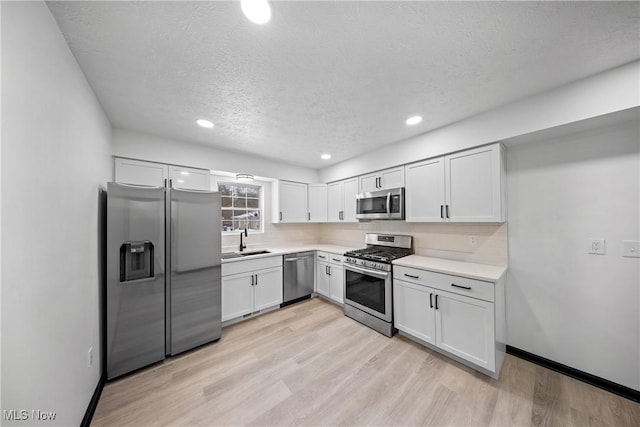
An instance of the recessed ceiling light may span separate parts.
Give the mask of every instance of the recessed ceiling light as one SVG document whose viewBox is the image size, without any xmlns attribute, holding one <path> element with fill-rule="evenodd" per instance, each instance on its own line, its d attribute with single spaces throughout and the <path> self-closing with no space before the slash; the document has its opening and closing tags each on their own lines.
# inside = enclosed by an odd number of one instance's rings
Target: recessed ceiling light
<svg viewBox="0 0 640 427">
<path fill-rule="evenodd" d="M 331 155 L 327 153 L 321 154 L 321 159 L 326 160 L 330 159 L 331 157 Z"/>
<path fill-rule="evenodd" d="M 419 123 L 422 121 L 422 117 L 420 116 L 412 116 L 406 120 L 406 124 L 409 125 L 414 125 Z"/>
<path fill-rule="evenodd" d="M 203 119 L 199 119 L 195 122 L 200 126 L 206 128 L 213 128 L 214 126 L 214 125 L 211 121 Z"/>
<path fill-rule="evenodd" d="M 271 9 L 269 4 L 267 0 L 241 0 L 241 8 L 246 17 L 251 21 L 257 24 L 264 24 L 270 21 L 271 17 Z"/>
</svg>

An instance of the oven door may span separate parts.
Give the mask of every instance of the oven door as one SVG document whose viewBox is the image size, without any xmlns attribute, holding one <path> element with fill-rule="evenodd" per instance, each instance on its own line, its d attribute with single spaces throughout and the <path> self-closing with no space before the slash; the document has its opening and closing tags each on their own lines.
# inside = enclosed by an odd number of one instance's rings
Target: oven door
<svg viewBox="0 0 640 427">
<path fill-rule="evenodd" d="M 345 288 L 345 303 L 388 322 L 392 322 L 391 282 L 391 272 L 376 271 L 354 266 L 350 264 L 344 264 Z"/>
</svg>

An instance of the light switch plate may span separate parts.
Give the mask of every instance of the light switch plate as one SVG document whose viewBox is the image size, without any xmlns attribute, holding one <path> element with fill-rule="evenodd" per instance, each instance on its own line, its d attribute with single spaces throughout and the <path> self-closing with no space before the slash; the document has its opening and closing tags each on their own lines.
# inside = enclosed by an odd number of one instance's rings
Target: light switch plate
<svg viewBox="0 0 640 427">
<path fill-rule="evenodd" d="M 625 240 L 624 242 L 623 240 L 623 256 L 626 257 L 631 257 L 640 258 L 640 241 Z"/>
<path fill-rule="evenodd" d="M 589 239 L 588 242 L 588 248 L 587 250 L 589 254 L 593 254 L 604 255 L 606 252 L 605 243 L 605 239 Z"/>
</svg>

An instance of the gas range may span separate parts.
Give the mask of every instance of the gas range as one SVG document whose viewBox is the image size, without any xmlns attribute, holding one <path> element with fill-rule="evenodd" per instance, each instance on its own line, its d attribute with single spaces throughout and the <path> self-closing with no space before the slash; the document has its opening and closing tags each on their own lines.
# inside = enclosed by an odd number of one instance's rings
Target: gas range
<svg viewBox="0 0 640 427">
<path fill-rule="evenodd" d="M 412 240 L 412 236 L 381 235 L 375 234 L 367 234 L 365 241 L 368 244 L 366 248 L 346 252 L 344 255 L 346 258 L 344 263 L 382 271 L 391 271 L 391 262 L 396 259 L 413 254 L 412 248 L 411 250 Z"/>
<path fill-rule="evenodd" d="M 392 286 L 392 261 L 412 254 L 412 236 L 392 235 L 366 234 L 365 241 L 367 248 L 346 252 L 344 264 L 344 314 L 368 326 L 389 337 L 396 333 L 393 327 Z"/>
</svg>

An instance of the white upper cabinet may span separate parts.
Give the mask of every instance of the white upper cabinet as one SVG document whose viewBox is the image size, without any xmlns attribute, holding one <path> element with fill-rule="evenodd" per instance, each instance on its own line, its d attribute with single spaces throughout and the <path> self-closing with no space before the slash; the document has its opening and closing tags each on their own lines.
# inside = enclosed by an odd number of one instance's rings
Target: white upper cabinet
<svg viewBox="0 0 640 427">
<path fill-rule="evenodd" d="M 342 217 L 344 208 L 344 186 L 343 182 L 334 182 L 327 185 L 327 222 L 338 222 L 342 221 Z"/>
<path fill-rule="evenodd" d="M 278 181 L 273 184 L 272 193 L 273 212 L 272 219 L 272 223 L 297 223 L 308 222 L 308 188 L 307 184 L 303 183 L 284 181 Z"/>
<path fill-rule="evenodd" d="M 352 178 L 343 181 L 344 189 L 343 214 L 342 222 L 357 222 L 356 215 L 356 196 L 358 193 L 358 178 Z"/>
<path fill-rule="evenodd" d="M 411 164 L 406 166 L 406 221 L 411 222 L 505 222 L 504 205 L 505 175 L 502 144 L 493 144 L 486 146 Z"/>
<path fill-rule="evenodd" d="M 199 169 L 170 165 L 169 168 L 169 178 L 171 181 L 171 186 L 174 188 L 194 190 L 210 191 L 211 189 L 210 171 L 208 170 Z"/>
<path fill-rule="evenodd" d="M 358 193 L 358 178 L 354 177 L 346 180 L 331 183 L 327 185 L 327 222 L 356 222 L 356 196 Z"/>
<path fill-rule="evenodd" d="M 168 165 L 159 163 L 141 161 L 115 157 L 114 160 L 114 176 L 115 182 L 127 184 L 162 187 L 165 187 L 165 180 L 169 177 Z"/>
<path fill-rule="evenodd" d="M 403 165 L 398 167 L 392 168 L 360 176 L 359 179 L 359 192 L 363 193 L 395 188 L 404 187 L 405 183 L 405 169 Z"/>
<path fill-rule="evenodd" d="M 308 184 L 308 220 L 313 223 L 326 222 L 327 220 L 327 184 Z"/>
<path fill-rule="evenodd" d="M 406 167 L 405 209 L 406 215 L 406 221 L 422 221 L 426 222 L 435 221 L 444 221 L 445 189 L 444 157 L 440 157 L 408 165 Z"/>
<path fill-rule="evenodd" d="M 491 145 L 445 156 L 445 174 L 447 209 L 447 219 L 451 221 L 466 222 L 504 222 L 503 207 L 505 198 L 503 193 L 505 188 L 504 183 L 505 176 L 502 145 L 498 144 Z"/>
<path fill-rule="evenodd" d="M 210 191 L 210 171 L 206 169 L 191 168 L 152 162 L 134 160 L 116 157 L 114 160 L 114 177 L 116 182 L 128 184 L 139 185 L 163 187 L 169 184 L 166 180 L 171 180 L 173 188 Z"/>
</svg>

